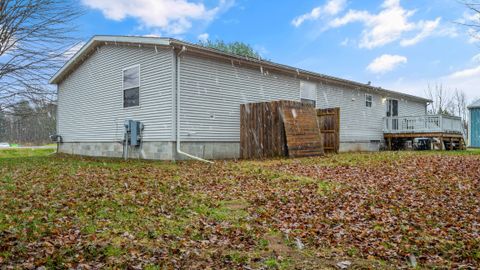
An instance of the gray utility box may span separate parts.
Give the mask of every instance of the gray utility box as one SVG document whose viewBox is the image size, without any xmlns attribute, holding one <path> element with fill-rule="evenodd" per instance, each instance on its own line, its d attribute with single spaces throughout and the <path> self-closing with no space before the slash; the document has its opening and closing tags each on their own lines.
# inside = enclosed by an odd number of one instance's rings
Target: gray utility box
<svg viewBox="0 0 480 270">
<path fill-rule="evenodd" d="M 142 134 L 143 128 L 144 130 L 144 126 L 141 122 L 132 120 L 127 120 L 125 123 L 125 132 L 127 144 L 128 145 L 132 146 L 136 146 L 140 145 Z"/>
</svg>

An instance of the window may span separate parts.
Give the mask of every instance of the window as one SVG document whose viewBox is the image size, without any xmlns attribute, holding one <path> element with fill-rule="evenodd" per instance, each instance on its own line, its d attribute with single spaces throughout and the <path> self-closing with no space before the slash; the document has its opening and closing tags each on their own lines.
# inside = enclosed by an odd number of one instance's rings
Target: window
<svg viewBox="0 0 480 270">
<path fill-rule="evenodd" d="M 394 117 L 398 116 L 398 100 L 392 99 L 388 99 L 387 102 L 387 111 L 386 116 L 389 117 Z"/>
<path fill-rule="evenodd" d="M 387 114 L 386 112 L 387 117 L 393 117 L 392 119 L 387 119 L 387 128 L 394 130 L 398 130 L 399 124 L 399 119 L 395 117 L 398 117 L 398 100 L 392 99 L 388 99 L 387 102 Z M 390 121 L 391 120 L 391 124 L 389 123 Z"/>
<path fill-rule="evenodd" d="M 140 66 L 138 65 L 133 67 L 127 68 L 123 70 L 123 102 L 124 108 L 130 107 L 139 106 L 139 99 L 140 77 Z"/>
<path fill-rule="evenodd" d="M 304 81 L 300 81 L 300 98 L 302 103 L 306 103 L 311 104 L 315 107 L 316 107 L 316 84 L 312 82 Z"/>
<path fill-rule="evenodd" d="M 365 95 L 366 107 L 372 107 L 373 100 L 373 96 L 369 94 L 367 94 Z"/>
</svg>

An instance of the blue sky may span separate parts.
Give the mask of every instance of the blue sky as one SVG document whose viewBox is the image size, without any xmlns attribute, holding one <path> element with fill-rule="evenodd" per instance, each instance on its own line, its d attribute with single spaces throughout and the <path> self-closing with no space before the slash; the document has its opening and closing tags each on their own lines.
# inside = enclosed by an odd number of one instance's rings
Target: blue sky
<svg viewBox="0 0 480 270">
<path fill-rule="evenodd" d="M 368 1 L 348 0 L 261 1 L 255 0 L 83 0 L 78 3 L 86 9 L 85 15 L 79 19 L 79 36 L 85 40 L 96 34 L 166 36 L 193 42 L 207 38 L 214 40 L 242 41 L 250 44 L 266 58 L 276 62 L 361 82 L 371 81 L 373 85 L 423 96 L 428 85 L 442 84 L 447 89 L 461 89 L 466 92 L 469 99 L 480 98 L 480 40 L 474 39 L 468 28 L 454 22 L 480 21 L 479 17 L 469 13 L 466 7 L 454 0 L 374 0 Z"/>
</svg>

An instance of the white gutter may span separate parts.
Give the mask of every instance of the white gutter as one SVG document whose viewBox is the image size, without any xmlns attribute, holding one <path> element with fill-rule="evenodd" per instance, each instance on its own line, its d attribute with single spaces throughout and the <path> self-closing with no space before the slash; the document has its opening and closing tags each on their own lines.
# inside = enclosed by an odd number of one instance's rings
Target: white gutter
<svg viewBox="0 0 480 270">
<path fill-rule="evenodd" d="M 177 115 L 176 122 L 176 152 L 181 155 L 183 155 L 192 159 L 208 163 L 214 163 L 214 162 L 207 160 L 201 158 L 184 152 L 181 149 L 181 135 L 180 112 L 180 108 L 181 104 L 180 99 L 180 56 L 186 51 L 186 47 L 182 45 L 182 48 L 180 52 L 179 51 L 176 57 L 177 65 L 176 77 L 177 75 L 176 90 L 176 100 L 177 104 L 176 109 L 176 117 Z"/>
</svg>

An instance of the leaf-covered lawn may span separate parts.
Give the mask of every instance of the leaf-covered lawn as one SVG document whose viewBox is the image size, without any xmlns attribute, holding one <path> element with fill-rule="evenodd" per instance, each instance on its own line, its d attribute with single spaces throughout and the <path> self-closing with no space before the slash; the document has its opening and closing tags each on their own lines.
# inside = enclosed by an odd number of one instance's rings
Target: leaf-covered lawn
<svg viewBox="0 0 480 270">
<path fill-rule="evenodd" d="M 453 152 L 345 154 L 314 158 L 259 161 L 219 161 L 212 165 L 195 162 L 178 162 L 128 161 L 47 155 L 52 151 L 29 152 L 23 157 L 20 149 L 10 153 L 0 150 L 0 268 L 77 268 L 85 269 L 108 268 L 159 269 L 181 268 L 302 269 L 337 268 L 339 262 L 349 261 L 352 268 L 391 268 L 408 267 L 415 263 L 420 268 L 474 268 L 480 266 L 480 155 L 476 152 Z"/>
</svg>

